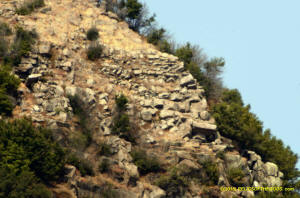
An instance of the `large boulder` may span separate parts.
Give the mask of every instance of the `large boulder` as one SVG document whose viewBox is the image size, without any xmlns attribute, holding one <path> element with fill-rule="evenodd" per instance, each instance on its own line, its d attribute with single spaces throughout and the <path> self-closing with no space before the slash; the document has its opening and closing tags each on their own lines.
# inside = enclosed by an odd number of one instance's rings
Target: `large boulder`
<svg viewBox="0 0 300 198">
<path fill-rule="evenodd" d="M 267 175 L 270 176 L 278 176 L 278 166 L 276 164 L 269 162 L 268 162 L 264 164 L 264 168 Z"/>
</svg>

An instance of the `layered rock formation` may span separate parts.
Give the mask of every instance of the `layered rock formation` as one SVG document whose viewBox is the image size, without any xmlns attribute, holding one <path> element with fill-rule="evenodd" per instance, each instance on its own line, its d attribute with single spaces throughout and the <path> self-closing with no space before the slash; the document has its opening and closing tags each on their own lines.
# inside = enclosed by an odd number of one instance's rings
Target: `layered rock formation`
<svg viewBox="0 0 300 198">
<path fill-rule="evenodd" d="M 209 187 L 221 197 L 228 197 L 232 196 L 249 197 L 253 196 L 253 192 L 220 192 L 219 186 L 231 186 L 228 170 L 239 168 L 244 172 L 243 186 L 280 186 L 283 175 L 278 169 L 277 165 L 269 162 L 264 163 L 260 156 L 251 151 L 246 151 L 242 154 L 236 150 L 229 139 L 224 138 L 219 135 L 213 118 L 209 112 L 203 89 L 185 69 L 183 63 L 179 61 L 177 57 L 160 52 L 146 42 L 144 38 L 129 29 L 126 23 L 119 21 L 115 15 L 97 7 L 95 1 L 63 0 L 45 0 L 46 7 L 28 16 L 17 16 L 14 11 L 18 4 L 14 1 L 0 1 L 0 7 L 1 19 L 10 24 L 18 24 L 23 26 L 27 29 L 35 29 L 39 36 L 39 40 L 33 52 L 27 57 L 23 58 L 21 64 L 15 68 L 15 72 L 23 82 L 19 88 L 20 97 L 17 106 L 14 111 L 14 117 L 31 116 L 34 123 L 48 127 L 53 130 L 53 135 L 58 142 L 66 147 L 70 146 L 70 141 L 78 132 L 78 121 L 75 117 L 68 96 L 79 96 L 87 108 L 89 113 L 88 117 L 93 141 L 89 147 L 78 151 L 73 147 L 74 152 L 79 152 L 93 167 L 97 175 L 83 177 L 74 166 L 67 165 L 66 182 L 58 184 L 52 189 L 57 196 L 74 197 L 101 197 L 103 183 L 111 183 L 118 191 L 120 197 L 154 198 L 165 197 L 168 193 L 150 182 L 149 178 L 140 174 L 130 155 L 132 144 L 111 133 L 111 127 L 115 110 L 115 96 L 122 93 L 128 98 L 129 102 L 127 112 L 137 126 L 140 146 L 146 149 L 148 153 L 156 156 L 164 167 L 184 167 L 188 178 L 195 171 L 201 173 L 203 168 L 200 162 L 213 161 L 217 164 L 219 174 L 218 185 Z M 90 41 L 86 40 L 86 31 L 93 26 L 99 30 L 100 38 L 99 42 L 104 46 L 104 53 L 102 58 L 95 62 L 88 61 L 86 57 L 86 50 Z M 105 157 L 97 155 L 97 149 L 104 140 L 111 147 L 112 155 L 109 159 L 114 169 L 112 174 L 102 174 L 97 171 L 98 165 Z M 183 197 L 201 197 L 208 187 L 204 185 L 192 182 Z"/>
</svg>

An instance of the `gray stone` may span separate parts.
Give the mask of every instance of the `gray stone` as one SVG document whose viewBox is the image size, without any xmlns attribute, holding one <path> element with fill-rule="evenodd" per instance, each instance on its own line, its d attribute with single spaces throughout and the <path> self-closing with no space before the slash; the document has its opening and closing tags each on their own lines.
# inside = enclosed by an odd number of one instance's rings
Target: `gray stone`
<svg viewBox="0 0 300 198">
<path fill-rule="evenodd" d="M 44 42 L 40 44 L 39 47 L 39 53 L 43 55 L 50 55 L 49 52 L 50 54 L 51 47 L 50 43 Z"/>
<path fill-rule="evenodd" d="M 253 198 L 255 196 L 254 191 L 242 191 L 241 195 L 246 198 Z"/>
<path fill-rule="evenodd" d="M 148 99 L 143 100 L 141 101 L 141 105 L 144 107 L 151 108 L 152 106 L 152 100 Z"/>
<path fill-rule="evenodd" d="M 216 131 L 216 127 L 217 129 L 216 125 L 211 124 L 204 122 L 198 122 L 194 121 L 193 120 L 192 125 L 193 132 L 197 132 L 208 131 L 213 132 L 211 131 Z"/>
<path fill-rule="evenodd" d="M 121 147 L 121 148 L 117 154 L 117 158 L 119 162 L 130 162 L 132 161 L 132 157 L 131 156 L 128 152 L 131 152 L 125 149 L 126 148 Z"/>
<path fill-rule="evenodd" d="M 31 71 L 33 69 L 33 65 L 30 63 L 26 64 L 21 64 L 17 67 L 16 68 L 16 73 L 19 74 L 26 74 L 28 75 Z"/>
<path fill-rule="evenodd" d="M 153 102 L 154 107 L 158 109 L 162 109 L 164 105 L 164 100 L 158 99 L 154 99 Z"/>
<path fill-rule="evenodd" d="M 271 176 L 267 176 L 265 179 L 266 181 L 266 185 L 269 186 L 273 186 L 271 187 L 277 186 L 281 186 L 282 184 L 282 182 L 280 178 L 278 177 Z"/>
<path fill-rule="evenodd" d="M 76 174 L 76 167 L 71 165 L 65 165 L 64 168 L 65 168 L 65 172 L 66 172 L 65 176 L 67 179 L 69 181 L 74 179 Z"/>
<path fill-rule="evenodd" d="M 94 104 L 96 100 L 95 97 L 95 93 L 92 89 L 88 88 L 86 88 L 83 93 L 84 101 L 88 103 L 89 105 Z"/>
<path fill-rule="evenodd" d="M 183 87 L 190 85 L 190 84 L 194 84 L 195 82 L 195 81 L 192 75 L 190 74 L 184 77 L 180 80 L 180 86 Z"/>
<path fill-rule="evenodd" d="M 240 155 L 236 154 L 230 154 L 226 153 L 225 156 L 225 160 L 226 164 L 229 169 L 232 168 L 237 168 L 241 166 L 242 164 L 242 160 Z"/>
<path fill-rule="evenodd" d="M 55 86 L 55 94 L 58 96 L 63 96 L 64 94 L 64 89 L 60 86 Z"/>
<path fill-rule="evenodd" d="M 77 93 L 77 87 L 73 86 L 68 86 L 64 89 L 66 90 L 66 94 L 68 95 L 75 96 Z"/>
<path fill-rule="evenodd" d="M 38 80 L 43 76 L 40 74 L 32 74 L 30 75 L 29 75 L 26 82 L 26 86 L 31 88 L 32 87 L 34 83 L 38 82 Z"/>
<path fill-rule="evenodd" d="M 124 163 L 124 167 L 127 172 L 128 172 L 129 176 L 135 178 L 139 178 L 139 174 L 137 166 L 133 164 L 129 163 L 125 162 L 127 163 Z"/>
<path fill-rule="evenodd" d="M 98 102 L 98 104 L 102 105 L 106 105 L 107 103 L 108 102 L 104 99 L 100 99 Z"/>
<path fill-rule="evenodd" d="M 63 123 L 65 123 L 67 120 L 67 113 L 62 111 L 60 111 L 58 116 L 58 120 Z"/>
<path fill-rule="evenodd" d="M 166 196 L 166 192 L 163 190 L 157 187 L 153 187 L 152 190 L 152 192 L 150 194 L 150 198 L 164 198 Z"/>
<path fill-rule="evenodd" d="M 206 121 L 210 119 L 210 115 L 207 111 L 203 111 L 200 113 L 200 117 L 201 119 Z"/>
<path fill-rule="evenodd" d="M 250 154 L 249 161 L 252 162 L 257 162 L 255 161 L 261 160 L 261 156 L 257 155 L 254 151 L 248 151 L 249 156 Z"/>
<path fill-rule="evenodd" d="M 269 162 L 268 162 L 264 164 L 264 168 L 266 172 L 267 175 L 270 176 L 276 176 L 277 178 L 278 174 L 278 166 L 276 164 Z"/>
<path fill-rule="evenodd" d="M 192 169 L 196 170 L 200 168 L 200 166 L 196 163 L 188 159 L 185 159 L 179 163 L 178 166 L 179 167 L 183 168 L 184 169 Z"/>
<path fill-rule="evenodd" d="M 107 103 L 108 101 L 108 96 L 110 96 L 106 93 L 103 93 L 99 95 L 99 99 L 104 99 Z"/>
<path fill-rule="evenodd" d="M 152 112 L 151 111 L 147 109 L 143 109 L 141 112 L 141 117 L 144 121 L 148 121 L 148 122 L 152 120 Z"/>
<path fill-rule="evenodd" d="M 170 100 L 178 102 L 183 100 L 183 98 L 181 94 L 177 93 L 172 93 L 170 97 Z"/>
<path fill-rule="evenodd" d="M 174 117 L 175 116 L 175 112 L 170 110 L 161 110 L 160 113 L 160 115 L 159 115 L 161 119 L 165 119 Z"/>
<path fill-rule="evenodd" d="M 170 98 L 170 94 L 168 93 L 161 93 L 157 96 L 161 99 L 169 99 Z"/>
<path fill-rule="evenodd" d="M 182 112 L 183 113 L 191 112 L 190 111 L 190 104 L 187 102 L 181 102 L 183 103 L 179 103 L 178 106 L 178 111 Z"/>
</svg>

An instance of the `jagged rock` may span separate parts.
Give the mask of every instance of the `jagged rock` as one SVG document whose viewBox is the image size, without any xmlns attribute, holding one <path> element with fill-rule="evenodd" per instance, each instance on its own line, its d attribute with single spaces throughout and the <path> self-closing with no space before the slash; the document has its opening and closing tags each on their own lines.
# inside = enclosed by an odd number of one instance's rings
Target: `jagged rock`
<svg viewBox="0 0 300 198">
<path fill-rule="evenodd" d="M 64 63 L 61 65 L 61 68 L 65 71 L 70 72 L 72 69 L 72 62 L 68 61 Z"/>
<path fill-rule="evenodd" d="M 168 93 L 161 93 L 157 96 L 161 99 L 169 99 L 170 98 L 170 94 Z"/>
<path fill-rule="evenodd" d="M 65 165 L 65 176 L 67 179 L 67 181 L 73 180 L 75 178 L 76 172 L 76 167 L 75 167 L 71 165 Z"/>
<path fill-rule="evenodd" d="M 61 111 L 60 113 L 59 111 L 58 119 L 60 122 L 65 123 L 67 120 L 67 113 Z"/>
<path fill-rule="evenodd" d="M 152 191 L 150 194 L 150 198 L 164 198 L 166 196 L 166 192 L 160 188 L 156 187 L 153 186 Z"/>
<path fill-rule="evenodd" d="M 64 89 L 60 86 L 55 86 L 55 94 L 58 96 L 63 96 L 64 94 Z"/>
<path fill-rule="evenodd" d="M 100 99 L 98 102 L 98 104 L 102 105 L 106 105 L 107 103 L 108 102 L 104 99 Z"/>
<path fill-rule="evenodd" d="M 264 168 L 266 172 L 267 175 L 270 176 L 276 176 L 277 178 L 278 174 L 278 168 L 276 164 L 269 162 L 268 162 L 264 164 Z"/>
<path fill-rule="evenodd" d="M 178 111 L 182 112 L 183 113 L 191 112 L 190 111 L 190 104 L 187 102 L 181 102 L 183 103 L 179 103 L 178 106 Z"/>
<path fill-rule="evenodd" d="M 36 112 L 40 112 L 41 110 L 38 105 L 34 105 L 33 108 L 34 111 Z"/>
<path fill-rule="evenodd" d="M 161 119 L 164 119 L 171 118 L 175 116 L 175 112 L 170 110 L 161 110 L 159 115 Z"/>
<path fill-rule="evenodd" d="M 108 96 L 110 96 L 106 93 L 103 93 L 99 95 L 99 98 L 100 100 L 103 99 L 107 102 L 108 102 Z"/>
<path fill-rule="evenodd" d="M 180 86 L 183 87 L 187 86 L 191 84 L 194 84 L 195 81 L 192 75 L 190 74 L 184 77 L 180 80 Z"/>
<path fill-rule="evenodd" d="M 128 172 L 129 176 L 135 178 L 139 178 L 139 174 L 137 166 L 131 163 L 124 163 L 124 167 L 127 172 Z"/>
<path fill-rule="evenodd" d="M 164 101 L 160 99 L 154 99 L 153 102 L 153 106 L 158 109 L 162 109 L 164 106 Z"/>
<path fill-rule="evenodd" d="M 200 168 L 199 164 L 196 163 L 188 159 L 184 159 L 184 160 L 180 162 L 177 166 L 182 168 L 186 170 L 185 171 L 188 169 L 191 169 L 196 170 Z"/>
<path fill-rule="evenodd" d="M 38 82 L 38 80 L 43 76 L 40 74 L 32 74 L 30 75 L 29 75 L 26 82 L 26 86 L 31 88 L 32 87 L 34 83 Z"/>
<path fill-rule="evenodd" d="M 204 122 L 198 122 L 194 121 L 193 123 L 192 121 L 192 133 L 194 134 L 203 133 L 207 134 L 205 133 L 212 133 L 216 132 L 216 127 L 217 129 L 216 125 L 211 124 Z"/>
<path fill-rule="evenodd" d="M 141 118 L 145 121 L 151 121 L 152 119 L 152 112 L 151 111 L 147 109 L 143 109 L 141 112 Z"/>
<path fill-rule="evenodd" d="M 122 148 L 122 150 L 121 148 L 117 154 L 117 158 L 119 162 L 129 162 L 133 159 L 132 158 L 126 149 Z"/>
<path fill-rule="evenodd" d="M 200 117 L 201 119 L 206 121 L 210 119 L 210 115 L 207 111 L 203 111 L 200 113 Z"/>
<path fill-rule="evenodd" d="M 75 96 L 77 93 L 77 87 L 73 86 L 68 86 L 64 89 L 66 90 L 66 94 L 68 95 Z"/>
<path fill-rule="evenodd" d="M 17 67 L 16 67 L 15 71 L 17 75 L 18 73 L 20 76 L 21 77 L 25 78 L 25 76 L 28 76 L 32 70 L 33 69 L 33 65 L 30 63 L 26 63 L 28 64 L 21 64 Z"/>
<path fill-rule="evenodd" d="M 229 153 L 225 154 L 225 160 L 226 164 L 229 169 L 232 168 L 237 168 L 241 167 L 243 163 L 240 155 L 236 154 L 227 154 Z"/>
<path fill-rule="evenodd" d="M 39 53 L 43 55 L 51 55 L 49 54 L 51 49 L 51 44 L 46 42 L 42 42 L 44 43 L 40 43 L 39 48 Z"/>
<path fill-rule="evenodd" d="M 178 102 L 183 100 L 182 94 L 181 96 L 179 93 L 172 93 L 170 97 L 170 100 Z"/>
<path fill-rule="evenodd" d="M 143 107 L 150 108 L 152 107 L 152 100 L 147 99 L 142 101 L 141 100 L 141 104 Z"/>
<path fill-rule="evenodd" d="M 259 160 L 261 160 L 261 156 L 257 155 L 256 153 L 252 151 L 249 151 L 247 152 L 250 157 L 249 156 L 249 161 L 250 163 L 255 162 Z"/>
<path fill-rule="evenodd" d="M 250 198 L 254 197 L 255 193 L 254 195 L 254 191 L 242 191 L 241 195 L 246 198 Z"/>
</svg>

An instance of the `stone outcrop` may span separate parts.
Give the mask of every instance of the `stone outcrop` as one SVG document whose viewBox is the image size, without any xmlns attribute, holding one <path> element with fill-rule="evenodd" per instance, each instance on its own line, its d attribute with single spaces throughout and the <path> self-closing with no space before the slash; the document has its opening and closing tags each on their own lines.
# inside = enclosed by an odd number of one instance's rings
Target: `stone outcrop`
<svg viewBox="0 0 300 198">
<path fill-rule="evenodd" d="M 203 173 L 201 163 L 211 160 L 217 164 L 220 175 L 218 179 L 218 186 L 230 186 L 227 170 L 234 168 L 241 168 L 245 175 L 245 185 L 252 186 L 280 186 L 283 175 L 278 169 L 277 165 L 270 162 L 263 162 L 260 156 L 252 151 L 247 151 L 242 156 L 228 140 L 220 136 L 213 118 L 210 114 L 204 94 L 204 89 L 198 84 L 191 74 L 185 71 L 183 64 L 177 57 L 157 51 L 153 46 L 148 44 L 137 34 L 130 30 L 124 22 L 119 21 L 115 15 L 95 6 L 95 1 L 75 1 L 45 0 L 47 10 L 35 13 L 30 16 L 17 16 L 14 11 L 16 6 L 15 1 L 0 1 L 0 8 L 1 18 L 11 24 L 18 23 L 28 29 L 36 29 L 39 35 L 39 42 L 35 45 L 35 50 L 22 60 L 20 65 L 15 68 L 15 72 L 23 82 L 19 88 L 20 104 L 14 111 L 14 117 L 31 116 L 35 124 L 46 126 L 53 130 L 55 140 L 63 145 L 70 146 L 70 142 L 78 133 L 78 122 L 70 103 L 70 96 L 78 96 L 82 101 L 88 112 L 89 128 L 92 132 L 93 143 L 83 151 L 79 151 L 80 144 L 72 149 L 76 152 L 81 152 L 83 159 L 89 162 L 97 173 L 92 177 L 82 177 L 79 171 L 71 165 L 66 166 L 65 183 L 56 186 L 54 192 L 72 197 L 82 197 L 86 196 L 97 197 L 105 188 L 103 181 L 110 182 L 122 197 L 153 198 L 162 198 L 166 196 L 166 192 L 146 179 L 142 179 L 137 167 L 133 162 L 130 154 L 133 144 L 112 134 L 111 128 L 115 113 L 115 96 L 122 92 L 129 100 L 127 112 L 136 127 L 142 147 L 150 153 L 156 154 L 164 167 L 186 167 L 190 170 Z M 99 31 L 100 37 L 99 41 L 104 47 L 104 53 L 103 58 L 95 62 L 88 61 L 85 54 L 88 43 L 84 35 L 93 24 Z M 98 172 L 98 165 L 105 157 L 97 155 L 97 150 L 104 141 L 109 146 L 112 153 L 109 159 L 112 169 L 109 175 Z M 190 185 L 185 197 L 201 197 L 202 185 Z M 253 195 L 237 191 L 234 196 L 247 197 Z M 217 191 L 220 198 L 228 195 Z M 187 170 L 186 174 L 193 174 Z"/>
</svg>

